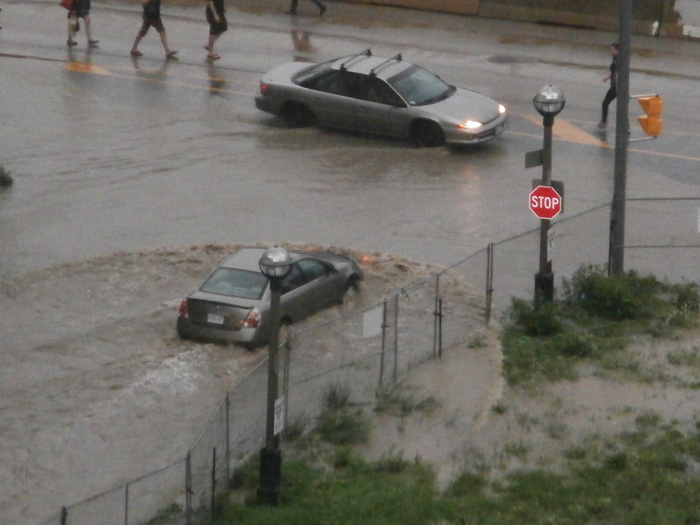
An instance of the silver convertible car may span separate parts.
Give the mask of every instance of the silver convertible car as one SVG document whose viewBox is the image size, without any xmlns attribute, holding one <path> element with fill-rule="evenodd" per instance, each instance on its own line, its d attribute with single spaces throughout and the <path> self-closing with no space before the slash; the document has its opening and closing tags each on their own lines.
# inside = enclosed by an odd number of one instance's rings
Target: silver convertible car
<svg viewBox="0 0 700 525">
<path fill-rule="evenodd" d="M 177 322 L 177 334 L 184 339 L 197 339 L 207 341 L 239 344 L 252 348 L 266 343 L 269 338 L 269 312 L 271 301 L 268 280 L 260 270 L 259 262 L 265 250 L 261 248 L 249 248 L 240 251 L 212 271 L 198 289 L 181 301 Z M 349 289 L 356 288 L 364 275 L 357 263 L 351 258 L 325 252 L 308 252 L 291 250 L 292 267 L 290 272 L 281 282 L 280 317 L 282 325 L 292 324 L 323 309 L 340 304 Z"/>
<path fill-rule="evenodd" d="M 411 139 L 417 146 L 429 146 L 473 144 L 489 140 L 503 133 L 507 125 L 507 112 L 503 105 L 480 93 L 452 86 L 417 65 L 404 61 L 400 54 L 390 58 L 375 57 L 368 48 L 362 53 L 321 63 L 290 62 L 276 67 L 263 76 L 260 83 L 260 92 L 255 98 L 256 108 L 283 117 L 291 126 L 317 125 L 380 135 Z"/>
</svg>

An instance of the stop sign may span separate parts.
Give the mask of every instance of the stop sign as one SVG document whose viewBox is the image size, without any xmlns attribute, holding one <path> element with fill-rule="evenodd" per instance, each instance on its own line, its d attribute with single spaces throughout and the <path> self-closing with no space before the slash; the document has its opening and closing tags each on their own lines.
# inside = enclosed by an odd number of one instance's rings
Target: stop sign
<svg viewBox="0 0 700 525">
<path fill-rule="evenodd" d="M 529 194 L 529 207 L 536 216 L 541 219 L 551 219 L 560 213 L 562 204 L 561 196 L 552 187 L 539 185 Z"/>
</svg>

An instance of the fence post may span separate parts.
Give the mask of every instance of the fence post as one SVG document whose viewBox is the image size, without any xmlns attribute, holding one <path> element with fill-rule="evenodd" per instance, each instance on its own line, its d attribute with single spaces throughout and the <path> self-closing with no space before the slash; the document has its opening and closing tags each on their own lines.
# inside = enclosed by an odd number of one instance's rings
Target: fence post
<svg viewBox="0 0 700 525">
<path fill-rule="evenodd" d="M 229 417 L 230 405 L 230 395 L 228 389 L 226 393 L 225 404 L 226 415 L 225 418 L 225 431 L 226 435 L 225 460 L 226 464 L 225 466 L 226 484 L 226 488 L 229 488 L 231 478 L 230 473 L 230 421 Z"/>
<path fill-rule="evenodd" d="M 192 484 L 191 475 L 191 453 L 189 450 L 186 457 L 186 476 L 185 485 L 186 483 L 185 492 L 185 513 L 186 525 L 192 525 L 192 489 L 191 482 Z"/>
<path fill-rule="evenodd" d="M 486 310 L 486 317 L 485 319 L 487 327 L 490 323 L 491 313 L 492 312 L 493 290 L 494 255 L 494 244 L 489 242 L 486 252 L 487 257 L 486 280 L 486 302 L 485 306 Z"/>
<path fill-rule="evenodd" d="M 124 525 L 128 525 L 128 521 L 129 501 L 129 483 L 127 483 L 125 487 L 125 500 L 124 521 Z"/>
<path fill-rule="evenodd" d="M 216 451 L 216 447 L 213 447 L 212 461 L 211 480 L 211 516 L 213 520 L 215 516 L 215 507 L 216 485 L 216 458 L 217 460 Z"/>
<path fill-rule="evenodd" d="M 396 383 L 398 375 L 398 350 L 399 352 L 398 343 L 398 336 L 399 298 L 398 293 L 395 297 L 394 320 L 394 363 L 393 378 L 393 382 Z"/>
<path fill-rule="evenodd" d="M 433 356 L 435 356 L 438 352 L 441 357 L 441 350 L 440 345 L 438 341 L 439 335 L 439 331 L 441 323 L 441 310 L 442 309 L 438 310 L 438 304 L 441 303 L 440 296 L 440 274 L 437 274 L 436 279 L 435 294 L 434 313 L 433 311 L 434 319 L 433 344 Z"/>
<path fill-rule="evenodd" d="M 438 339 L 438 357 L 442 358 L 442 324 L 443 316 L 442 299 L 439 299 L 438 310 L 436 314 L 438 321 L 437 333 Z"/>
<path fill-rule="evenodd" d="M 386 341 L 387 317 L 387 301 L 388 300 L 384 299 L 383 304 L 382 320 L 381 327 L 382 332 L 381 347 L 380 360 L 379 383 L 379 387 L 381 387 L 383 382 L 384 369 L 385 357 Z"/>
<path fill-rule="evenodd" d="M 68 512 L 66 507 L 65 506 L 61 508 L 60 520 L 60 524 L 62 525 L 66 525 L 67 523 Z"/>
<path fill-rule="evenodd" d="M 287 333 L 285 340 L 282 346 L 284 348 L 283 357 L 283 380 L 282 391 L 284 406 L 284 415 L 283 413 L 284 423 L 282 436 L 283 440 L 286 436 L 286 432 L 288 427 L 289 399 L 289 386 L 290 370 L 291 362 L 290 364 L 291 350 L 292 348 L 290 340 L 292 335 L 291 333 Z"/>
</svg>

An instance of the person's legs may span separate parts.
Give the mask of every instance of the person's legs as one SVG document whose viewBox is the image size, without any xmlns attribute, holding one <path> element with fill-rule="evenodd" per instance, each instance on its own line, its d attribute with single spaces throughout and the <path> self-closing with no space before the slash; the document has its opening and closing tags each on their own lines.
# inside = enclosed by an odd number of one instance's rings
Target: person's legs
<svg viewBox="0 0 700 525">
<path fill-rule="evenodd" d="M 141 40 L 149 30 L 150 24 L 144 19 L 141 27 L 137 34 L 131 49 L 131 54 L 139 56 L 143 54 L 138 50 L 138 46 Z"/>
<path fill-rule="evenodd" d="M 68 30 L 68 35 L 67 42 L 70 47 L 77 44 L 75 40 L 76 33 L 75 28 L 75 23 L 77 20 L 76 16 L 77 16 L 75 12 L 69 13 L 68 16 L 67 26 Z"/>
<path fill-rule="evenodd" d="M 604 127 L 607 125 L 608 111 L 610 103 L 616 98 L 616 88 L 610 88 L 606 94 L 603 100 L 601 107 L 602 111 L 601 116 L 601 120 L 598 127 Z"/>
<path fill-rule="evenodd" d="M 88 43 L 89 44 L 93 45 L 98 43 L 99 41 L 92 38 L 91 27 L 91 18 L 89 14 L 83 17 L 86 35 Z"/>
<path fill-rule="evenodd" d="M 209 51 L 208 56 L 211 58 L 221 58 L 215 51 L 215 43 L 221 34 L 210 34 L 208 40 L 208 44 L 204 47 Z"/>
<path fill-rule="evenodd" d="M 156 30 L 159 36 L 167 57 L 172 57 L 178 52 L 171 50 L 168 44 L 167 37 L 164 25 L 160 16 L 158 18 L 149 21 L 150 25 Z"/>
<path fill-rule="evenodd" d="M 290 9 L 286 12 L 289 14 L 296 14 L 296 10 L 298 5 L 298 0 L 291 0 Z"/>
<path fill-rule="evenodd" d="M 225 14 L 219 14 L 219 20 L 210 20 L 210 27 L 208 43 L 205 47 L 208 51 L 208 58 L 216 60 L 222 57 L 215 51 L 215 44 L 218 39 L 228 28 Z"/>
<path fill-rule="evenodd" d="M 164 28 L 161 23 L 161 31 L 159 31 L 160 39 L 166 53 L 166 57 L 172 57 L 178 52 L 171 49 L 168 44 L 167 39 L 166 33 Z"/>
</svg>

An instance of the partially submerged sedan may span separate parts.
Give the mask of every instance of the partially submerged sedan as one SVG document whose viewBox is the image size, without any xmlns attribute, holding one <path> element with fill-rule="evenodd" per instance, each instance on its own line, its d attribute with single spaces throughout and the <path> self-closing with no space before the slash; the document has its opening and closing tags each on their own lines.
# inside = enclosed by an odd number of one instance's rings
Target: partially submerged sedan
<svg viewBox="0 0 700 525">
<path fill-rule="evenodd" d="M 259 269 L 259 262 L 265 250 L 261 248 L 249 248 L 240 251 L 211 272 L 197 290 L 181 301 L 177 322 L 177 334 L 184 339 L 196 339 L 215 342 L 234 343 L 249 347 L 259 346 L 269 341 L 269 311 L 271 302 L 269 282 Z M 325 252 L 312 252 L 291 250 L 292 267 L 290 272 L 281 282 L 280 318 L 282 324 L 291 324 L 328 307 L 341 304 L 347 291 L 357 287 L 364 275 L 357 263 L 351 258 Z"/>
<path fill-rule="evenodd" d="M 426 70 L 402 59 L 400 54 L 390 58 L 375 57 L 369 49 L 359 54 L 310 65 L 302 62 L 291 62 L 276 67 L 263 76 L 260 83 L 260 92 L 255 98 L 256 108 L 284 118 L 291 126 L 315 125 L 410 139 L 418 146 L 429 146 L 475 144 L 492 139 L 505 131 L 507 124 L 507 112 L 505 106 L 482 94 L 450 85 Z"/>
</svg>

